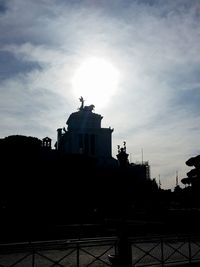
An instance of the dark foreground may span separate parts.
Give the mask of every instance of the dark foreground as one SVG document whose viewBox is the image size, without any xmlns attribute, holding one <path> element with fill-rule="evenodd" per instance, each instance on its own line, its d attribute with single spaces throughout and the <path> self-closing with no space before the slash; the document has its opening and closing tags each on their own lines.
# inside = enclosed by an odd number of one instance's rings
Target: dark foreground
<svg viewBox="0 0 200 267">
<path fill-rule="evenodd" d="M 200 235 L 200 212 L 197 210 L 172 210 L 170 211 L 166 211 L 161 214 L 149 214 L 142 212 L 138 212 L 135 214 L 135 218 L 128 219 L 116 218 L 88 220 L 79 222 L 75 221 L 67 222 L 56 220 L 48 221 L 43 220 L 32 221 L 22 220 L 22 218 L 15 218 L 15 220 L 10 220 L 3 223 L 1 221 L 0 234 L 0 243 L 11 242 L 16 242 L 46 240 L 91 238 L 118 236 L 121 230 L 125 231 L 127 236 L 131 237 L 144 236 L 168 236 L 176 234 L 183 235 Z"/>
<path fill-rule="evenodd" d="M 98 267 L 111 266 L 110 258 L 117 256 L 116 259 L 119 259 L 118 254 L 120 243 L 118 237 L 100 237 L 98 238 L 84 238 L 77 240 L 73 239 L 44 241 L 36 242 L 24 242 L 4 244 L 0 244 L 0 266 L 4 267 L 11 266 L 18 266 L 22 267 L 33 266 L 33 267 L 38 266 L 48 267 L 53 266 L 65 266 L 80 267 L 85 266 Z M 117 266 L 131 266 L 137 267 L 152 266 L 199 266 L 200 258 L 200 236 L 179 236 L 175 235 L 168 237 L 151 237 L 153 236 L 145 237 L 129 238 L 129 245 L 131 249 L 130 260 L 130 265 L 126 261 L 126 257 L 123 259 L 122 264 Z"/>
</svg>

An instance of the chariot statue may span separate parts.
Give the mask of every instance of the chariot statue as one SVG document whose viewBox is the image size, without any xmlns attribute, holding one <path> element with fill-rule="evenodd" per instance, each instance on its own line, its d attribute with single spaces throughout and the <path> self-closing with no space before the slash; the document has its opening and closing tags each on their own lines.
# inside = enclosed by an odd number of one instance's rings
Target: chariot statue
<svg viewBox="0 0 200 267">
<path fill-rule="evenodd" d="M 82 96 L 79 98 L 79 99 L 81 103 L 81 105 L 79 109 L 81 111 L 87 111 L 92 112 L 94 110 L 95 106 L 92 104 L 88 106 L 84 106 L 84 101 L 85 101 Z"/>
</svg>

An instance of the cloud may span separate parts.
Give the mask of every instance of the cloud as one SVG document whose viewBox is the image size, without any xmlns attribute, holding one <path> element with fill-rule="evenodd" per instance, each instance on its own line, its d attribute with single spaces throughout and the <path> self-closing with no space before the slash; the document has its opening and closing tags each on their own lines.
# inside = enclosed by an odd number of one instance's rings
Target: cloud
<svg viewBox="0 0 200 267">
<path fill-rule="evenodd" d="M 113 135 L 113 156 L 117 151 L 116 147 L 125 139 L 133 160 L 141 160 L 141 148 L 144 149 L 145 159 L 150 161 L 153 177 L 160 175 L 164 187 L 173 187 L 175 183 L 175 170 L 179 171 L 181 176 L 185 175 L 186 169 L 185 162 L 189 157 L 199 153 L 199 145 L 200 117 L 198 105 L 200 94 L 199 68 L 200 64 L 200 37 L 199 33 L 200 7 L 200 2 L 195 0 L 187 1 L 183 0 L 171 1 L 150 0 L 142 1 L 96 1 L 28 0 L 7 0 L 0 7 L 0 70 L 1 136 L 18 133 L 41 137 L 48 135 L 52 138 L 56 138 L 56 129 L 63 126 L 70 113 L 76 110 L 79 104 L 78 99 L 74 99 L 71 78 L 82 61 L 89 56 L 102 57 L 109 60 L 120 72 L 120 85 L 109 105 L 96 111 L 104 116 L 103 126 L 110 126 L 115 128 Z"/>
</svg>

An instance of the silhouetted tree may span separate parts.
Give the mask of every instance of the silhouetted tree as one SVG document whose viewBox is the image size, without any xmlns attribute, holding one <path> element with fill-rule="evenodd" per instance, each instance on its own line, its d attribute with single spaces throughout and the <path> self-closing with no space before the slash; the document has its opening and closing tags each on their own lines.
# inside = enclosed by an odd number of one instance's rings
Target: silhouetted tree
<svg viewBox="0 0 200 267">
<path fill-rule="evenodd" d="M 191 158 L 186 161 L 186 165 L 190 167 L 195 167 L 187 173 L 187 177 L 182 179 L 181 181 L 184 185 L 189 184 L 187 185 L 191 185 L 191 193 L 193 206 L 199 206 L 200 204 L 200 200 L 199 196 L 200 190 L 200 155 Z"/>
<path fill-rule="evenodd" d="M 184 185 L 191 185 L 191 178 L 187 177 L 188 178 L 182 178 L 181 181 Z"/>
</svg>

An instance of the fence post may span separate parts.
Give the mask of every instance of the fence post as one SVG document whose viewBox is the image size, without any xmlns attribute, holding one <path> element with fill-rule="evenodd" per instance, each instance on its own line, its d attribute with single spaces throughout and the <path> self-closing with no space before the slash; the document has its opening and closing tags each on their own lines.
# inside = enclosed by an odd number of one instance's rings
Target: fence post
<svg viewBox="0 0 200 267">
<path fill-rule="evenodd" d="M 79 255 L 80 257 L 79 252 L 80 252 L 79 249 L 79 244 L 77 244 L 77 267 L 79 267 Z"/>
<path fill-rule="evenodd" d="M 132 265 L 132 248 L 131 243 L 128 237 L 126 226 L 127 225 L 123 222 L 125 221 L 120 221 L 117 226 L 118 238 L 117 242 L 115 246 L 115 255 L 108 255 L 108 257 L 112 267 L 131 267 Z"/>
<path fill-rule="evenodd" d="M 163 238 L 161 238 L 161 261 L 162 267 L 164 266 L 164 247 Z"/>
<path fill-rule="evenodd" d="M 131 243 L 128 237 L 127 228 L 127 226 L 123 220 L 119 226 L 118 243 L 118 248 L 117 246 L 118 252 L 119 262 L 120 266 L 127 267 L 133 266 L 132 265 L 132 250 Z"/>
<path fill-rule="evenodd" d="M 119 240 L 118 248 L 118 252 L 119 260 L 121 266 L 128 267 L 132 266 L 132 250 L 131 243 L 128 238 L 129 237 L 121 237 Z"/>
<path fill-rule="evenodd" d="M 191 247 L 191 239 L 189 236 L 188 241 L 189 255 L 189 263 L 190 265 L 192 260 Z"/>
<path fill-rule="evenodd" d="M 32 267 L 35 267 L 35 251 L 33 249 L 32 256 Z"/>
</svg>

